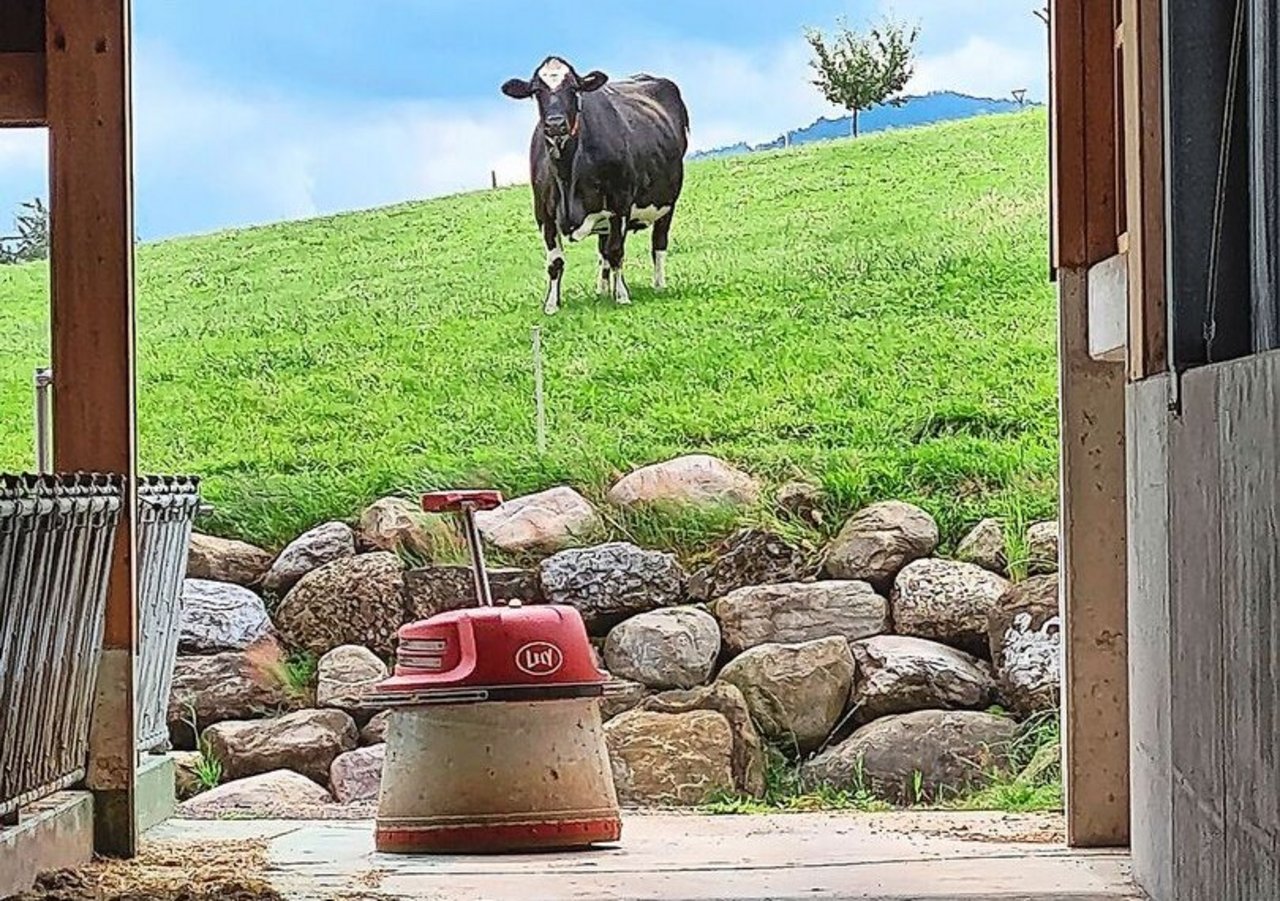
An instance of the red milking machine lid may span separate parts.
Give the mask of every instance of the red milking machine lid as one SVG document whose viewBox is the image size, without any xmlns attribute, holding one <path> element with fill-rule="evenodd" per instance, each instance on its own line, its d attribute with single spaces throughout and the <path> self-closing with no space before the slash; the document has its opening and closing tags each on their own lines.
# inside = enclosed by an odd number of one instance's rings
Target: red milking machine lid
<svg viewBox="0 0 1280 901">
<path fill-rule="evenodd" d="M 445 613 L 400 628 L 395 673 L 380 684 L 364 703 L 368 706 L 383 707 L 507 700 L 534 700 L 602 696 L 608 677 L 598 669 L 581 615 L 572 607 L 557 605 L 518 606 L 518 602 L 511 605 L 470 608 Z"/>
</svg>

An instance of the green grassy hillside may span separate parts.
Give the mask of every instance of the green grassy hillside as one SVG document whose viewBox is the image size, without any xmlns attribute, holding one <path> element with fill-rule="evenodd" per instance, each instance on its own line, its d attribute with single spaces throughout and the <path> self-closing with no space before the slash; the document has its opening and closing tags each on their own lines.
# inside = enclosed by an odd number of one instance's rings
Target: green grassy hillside
<svg viewBox="0 0 1280 901">
<path fill-rule="evenodd" d="M 1052 513 L 1056 494 L 1055 315 L 1047 272 L 1045 117 L 1037 110 L 785 152 L 692 164 L 673 235 L 666 294 L 649 290 L 648 234 L 633 237 L 628 258 L 635 305 L 623 309 L 595 296 L 595 243 L 569 248 L 564 310 L 552 320 L 541 316 L 545 257 L 533 227 L 528 187 L 465 195 L 342 216 L 143 246 L 138 262 L 141 449 L 146 470 L 202 474 L 222 531 L 274 546 L 322 518 L 347 516 L 385 492 L 455 484 L 489 483 L 513 494 L 568 482 L 598 497 L 617 472 L 690 450 L 717 453 L 776 481 L 807 474 L 830 488 L 837 514 L 888 495 L 916 500 L 938 515 L 948 539 L 983 513 L 1024 519 Z M 0 470 L 30 467 L 30 370 L 47 359 L 46 268 L 0 268 Z M 539 456 L 535 444 L 529 329 L 540 323 L 544 334 L 550 446 Z"/>
</svg>

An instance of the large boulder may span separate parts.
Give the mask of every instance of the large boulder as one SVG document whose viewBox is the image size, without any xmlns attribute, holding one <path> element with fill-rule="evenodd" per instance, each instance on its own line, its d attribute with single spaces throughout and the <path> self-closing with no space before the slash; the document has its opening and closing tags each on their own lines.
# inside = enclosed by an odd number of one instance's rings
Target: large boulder
<svg viewBox="0 0 1280 901">
<path fill-rule="evenodd" d="M 186 574 L 188 578 L 230 583 L 244 587 L 254 587 L 260 583 L 272 564 L 273 558 L 267 551 L 247 543 L 193 532 L 190 539 Z"/>
<path fill-rule="evenodd" d="M 377 800 L 380 792 L 380 783 L 385 757 L 385 744 L 379 743 L 343 753 L 334 759 L 330 767 L 329 787 L 333 796 L 339 803 L 346 804 Z"/>
<path fill-rule="evenodd" d="M 836 636 L 852 641 L 884 633 L 890 629 L 888 601 L 864 581 L 822 581 L 807 583 L 790 583 L 742 588 L 719 599 L 711 605 L 711 611 L 720 623 L 725 648 L 735 655 L 758 645 L 773 643 L 792 644 Z"/>
<path fill-rule="evenodd" d="M 371 718 L 369 713 L 360 707 L 361 702 L 389 673 L 387 665 L 368 649 L 357 645 L 347 645 L 333 649 L 320 658 L 317 669 L 316 705 L 322 708 L 334 708 L 344 710 L 359 721 Z"/>
<path fill-rule="evenodd" d="M 610 720 L 604 727 L 615 787 L 621 804 L 642 806 L 657 805 L 692 806 L 703 804 L 715 795 L 735 791 L 733 767 L 733 733 L 729 723 L 721 714 L 708 710 L 695 710 L 678 714 L 633 710 Z"/>
<path fill-rule="evenodd" d="M 998 659 L 1007 633 L 1021 614 L 1030 614 L 1029 628 L 1039 630 L 1048 621 L 1059 617 L 1059 578 L 1057 573 L 1030 578 L 1010 586 L 998 599 L 988 618 L 988 640 L 989 652 L 993 661 Z"/>
<path fill-rule="evenodd" d="M 977 656 L 988 656 L 988 620 L 999 599 L 1010 586 L 1007 580 L 974 564 L 929 558 L 915 561 L 904 568 L 897 578 L 891 596 L 892 617 L 897 633 L 933 640 L 959 648 Z"/>
<path fill-rule="evenodd" d="M 609 502 L 620 507 L 659 506 L 688 506 L 704 508 L 752 506 L 759 502 L 761 491 L 760 484 L 752 477 L 722 460 L 706 454 L 693 454 L 640 468 L 620 479 L 607 494 Z"/>
<path fill-rule="evenodd" d="M 286 688 L 274 673 L 260 669 L 252 654 L 244 652 L 226 652 L 210 656 L 179 656 L 176 662 L 167 716 L 171 743 L 176 749 L 192 750 L 196 749 L 198 731 L 214 724 L 230 720 L 246 720 L 276 713 L 291 702 Z"/>
<path fill-rule="evenodd" d="M 486 542 L 502 551 L 515 554 L 547 555 L 579 544 L 588 539 L 601 528 L 602 523 L 595 509 L 589 501 L 570 487 L 557 487 L 546 491 L 509 500 L 495 510 L 478 512 L 475 516 L 476 524 Z"/>
<path fill-rule="evenodd" d="M 1017 615 L 1005 634 L 998 654 L 995 660 L 997 687 L 1001 700 L 1018 716 L 1025 717 L 1058 708 L 1060 699 L 1062 641 L 1060 620 L 1056 615 L 1035 626 L 1032 612 L 1022 612 Z"/>
<path fill-rule="evenodd" d="M 331 562 L 354 556 L 356 552 L 354 533 L 348 525 L 338 522 L 330 522 L 311 529 L 285 547 L 272 564 L 263 581 L 263 589 L 278 597 L 284 596 L 303 576 Z"/>
<path fill-rule="evenodd" d="M 1058 572 L 1059 565 L 1059 523 L 1055 520 L 1033 523 L 1027 530 L 1025 538 L 1027 550 L 1029 575 L 1044 575 Z"/>
<path fill-rule="evenodd" d="M 188 578 L 184 583 L 181 600 L 181 621 L 179 643 L 179 654 L 209 654 L 243 650 L 271 634 L 272 626 L 263 600 L 251 590 L 234 584 Z"/>
<path fill-rule="evenodd" d="M 357 728 L 348 714 L 335 710 L 301 710 L 273 719 L 249 721 L 227 721 L 207 728 L 201 737 L 209 752 L 221 764 L 224 778 L 234 780 L 281 769 L 288 769 L 302 774 L 322 785 L 328 785 L 330 766 L 338 755 L 357 747 Z"/>
<path fill-rule="evenodd" d="M 403 567 L 399 558 L 392 553 L 380 552 L 337 560 L 309 573 L 298 582 L 276 609 L 275 618 L 277 629 L 290 646 L 304 649 L 318 657 L 341 645 L 361 645 L 387 658 L 393 653 L 397 631 L 406 619 Z"/>
<path fill-rule="evenodd" d="M 936 801 L 943 793 L 958 793 L 986 784 L 992 772 L 1010 767 L 1010 753 L 1019 727 L 1007 718 L 973 711 L 920 711 L 881 718 L 858 730 L 849 738 L 801 766 L 802 783 L 810 787 L 827 786 L 838 789 L 866 789 L 885 800 L 899 805 Z"/>
<path fill-rule="evenodd" d="M 616 542 L 588 548 L 566 550 L 546 559 L 539 566 L 544 597 L 549 603 L 572 605 L 582 614 L 589 628 L 596 632 L 605 630 L 629 616 L 679 604 L 684 598 L 687 576 L 674 554 L 645 550 L 628 543 Z"/>
<path fill-rule="evenodd" d="M 972 563 L 997 574 L 1006 575 L 1008 571 L 1008 559 L 1003 525 L 999 519 L 988 518 L 980 521 L 961 541 L 956 551 L 956 558 L 961 561 Z"/>
<path fill-rule="evenodd" d="M 851 650 L 858 667 L 852 699 L 860 722 L 867 722 L 888 715 L 928 709 L 980 709 L 988 706 L 992 698 L 993 684 L 990 668 L 986 663 L 962 651 L 924 639 L 895 635 L 884 635 L 852 643 Z"/>
<path fill-rule="evenodd" d="M 837 579 L 866 581 L 882 593 L 888 591 L 897 575 L 908 563 L 931 555 L 939 544 L 939 529 L 933 517 L 919 507 L 899 501 L 885 501 L 862 509 L 847 521 L 837 536 L 828 546 L 825 553 L 825 569 L 829 576 Z"/>
<path fill-rule="evenodd" d="M 173 751 L 167 755 L 174 767 L 174 785 L 175 797 L 179 802 L 187 800 L 199 794 L 205 787 L 200 776 L 199 770 L 203 760 L 203 755 L 197 751 Z"/>
<path fill-rule="evenodd" d="M 722 542 L 716 550 L 714 559 L 694 572 L 689 581 L 689 596 L 697 601 L 708 602 L 742 587 L 796 581 L 808 575 L 804 553 L 776 534 L 760 529 L 751 528 L 737 531 Z"/>
<path fill-rule="evenodd" d="M 823 509 L 826 499 L 824 491 L 820 486 L 805 481 L 792 481 L 783 485 L 776 494 L 776 505 L 780 513 L 787 518 L 815 527 L 821 526 L 824 521 Z"/>
<path fill-rule="evenodd" d="M 181 804 L 179 810 L 181 815 L 192 818 L 221 818 L 234 816 L 238 818 L 268 817 L 295 810 L 298 806 L 322 806 L 332 803 L 332 798 L 328 791 L 305 776 L 286 770 L 278 770 L 243 779 L 224 783 Z"/>
<path fill-rule="evenodd" d="M 681 714 L 696 710 L 709 710 L 717 712 L 728 721 L 733 737 L 731 761 L 735 789 L 740 793 L 761 798 L 766 790 L 766 765 L 764 748 L 754 724 L 745 698 L 737 687 L 726 682 L 717 682 L 711 685 L 688 690 L 676 690 L 650 696 L 640 701 L 636 709 L 657 713 Z"/>
<path fill-rule="evenodd" d="M 634 681 L 654 689 L 686 689 L 701 685 L 710 679 L 720 652 L 720 631 L 715 619 L 705 611 L 690 607 L 679 607 L 652 611 L 627 619 L 610 631 L 604 649 L 604 659 L 609 672 L 623 679 Z"/>
<path fill-rule="evenodd" d="M 415 620 L 429 618 L 439 613 L 473 607 L 478 604 L 472 568 L 468 565 L 451 565 L 444 564 L 405 571 L 404 580 L 407 607 L 410 617 Z M 500 567 L 487 567 L 491 595 L 497 605 L 517 600 L 524 604 L 541 603 L 543 599 L 538 573 L 532 570 Z"/>
<path fill-rule="evenodd" d="M 849 698 L 854 674 L 854 661 L 846 639 L 834 637 L 793 645 L 765 644 L 748 650 L 725 666 L 718 679 L 735 686 L 742 692 L 757 726 L 765 737 L 788 750 L 803 754 L 813 751 L 823 743 L 841 718 Z"/>
<path fill-rule="evenodd" d="M 355 533 L 357 548 L 362 552 L 388 552 L 402 555 L 426 563 L 439 559 L 454 559 L 463 549 L 462 538 L 456 526 L 442 515 L 424 512 L 419 505 L 403 498 L 387 497 L 375 502 L 364 510 L 359 518 Z"/>
</svg>

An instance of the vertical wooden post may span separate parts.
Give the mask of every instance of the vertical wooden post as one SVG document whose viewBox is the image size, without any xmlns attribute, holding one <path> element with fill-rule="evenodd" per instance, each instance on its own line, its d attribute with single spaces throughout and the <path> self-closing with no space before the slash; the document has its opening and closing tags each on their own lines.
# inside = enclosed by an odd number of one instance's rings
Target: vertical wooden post
<svg viewBox="0 0 1280 901">
<path fill-rule="evenodd" d="M 50 132 L 51 279 L 55 466 L 59 471 L 94 470 L 126 475 L 128 488 L 111 575 L 102 652 L 92 720 L 90 757 L 86 782 L 95 795 L 95 845 L 100 853 L 127 857 L 136 853 L 135 784 L 137 769 L 134 700 L 137 631 L 134 514 L 136 507 L 136 464 L 130 55 L 130 0 L 48 0 L 46 38 L 48 113 Z"/>
<path fill-rule="evenodd" d="M 1092 360 L 1088 346 L 1088 268 L 1118 252 L 1117 110 L 1114 0 L 1055 0 L 1052 7 L 1054 231 L 1060 302 L 1061 479 L 1061 586 L 1065 642 L 1064 737 L 1068 842 L 1074 846 L 1124 846 L 1129 841 L 1126 534 L 1125 365 Z"/>
</svg>

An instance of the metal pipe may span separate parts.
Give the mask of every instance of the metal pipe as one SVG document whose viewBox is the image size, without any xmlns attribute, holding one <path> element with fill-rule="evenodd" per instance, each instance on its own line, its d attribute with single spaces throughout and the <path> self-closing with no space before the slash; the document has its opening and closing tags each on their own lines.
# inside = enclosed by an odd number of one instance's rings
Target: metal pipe
<svg viewBox="0 0 1280 901">
<path fill-rule="evenodd" d="M 52 450 L 50 438 L 50 392 L 53 386 L 53 372 L 51 368 L 36 368 L 34 375 L 35 407 L 35 452 L 37 473 L 46 474 L 52 472 Z"/>
<path fill-rule="evenodd" d="M 479 606 L 493 606 L 493 601 L 485 565 L 482 540 L 474 519 L 475 505 L 469 502 L 463 502 L 460 507 L 466 536 L 473 562 L 473 573 Z"/>
</svg>

